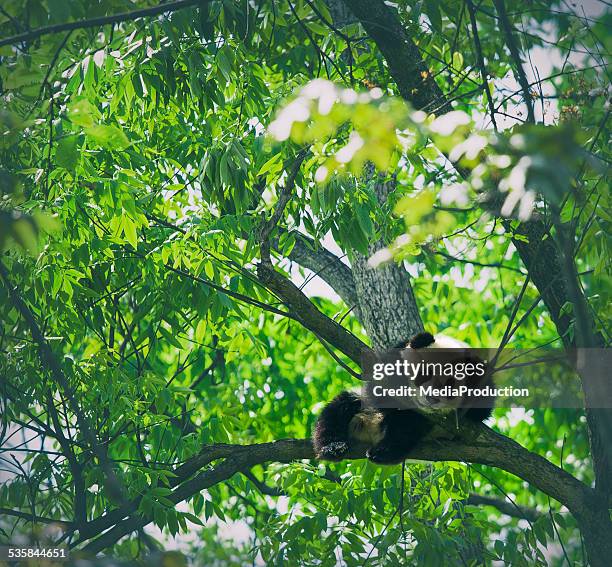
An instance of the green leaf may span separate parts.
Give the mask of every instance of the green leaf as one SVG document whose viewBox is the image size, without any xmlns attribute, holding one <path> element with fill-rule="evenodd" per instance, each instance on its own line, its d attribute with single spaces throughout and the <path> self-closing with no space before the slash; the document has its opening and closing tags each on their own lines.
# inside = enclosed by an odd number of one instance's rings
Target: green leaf
<svg viewBox="0 0 612 567">
<path fill-rule="evenodd" d="M 459 71 L 463 69 L 464 61 L 463 54 L 458 51 L 454 51 L 452 59 L 452 63 L 454 70 Z"/>
<path fill-rule="evenodd" d="M 217 54 L 217 59 L 218 67 L 222 74 L 228 82 L 232 80 L 233 55 L 232 51 L 230 47 L 226 45 L 220 48 Z"/>
<path fill-rule="evenodd" d="M 281 164 L 282 154 L 279 152 L 271 157 L 271 158 L 264 163 L 258 172 L 256 176 L 260 176 L 273 170 L 275 171 L 281 168 Z"/>
<path fill-rule="evenodd" d="M 56 164 L 70 171 L 73 171 L 78 163 L 80 156 L 78 146 L 78 135 L 71 135 L 60 139 L 56 151 L 55 158 Z"/>
<path fill-rule="evenodd" d="M 188 512 L 183 512 L 183 516 L 192 522 L 198 525 L 202 526 L 206 525 L 196 516 Z"/>
<path fill-rule="evenodd" d="M 88 92 L 92 92 L 95 85 L 95 70 L 96 66 L 94 60 L 90 55 L 88 63 L 87 70 L 85 74 L 83 83 Z"/>
<path fill-rule="evenodd" d="M 232 185 L 232 177 L 228 162 L 228 152 L 226 152 L 221 156 L 220 163 L 220 179 L 223 184 L 228 185 Z"/>
<path fill-rule="evenodd" d="M 122 150 L 128 147 L 130 143 L 127 137 L 123 131 L 115 126 L 107 125 L 96 125 L 86 129 L 86 134 L 101 146 L 110 150 Z"/>
<path fill-rule="evenodd" d="M 369 209 L 366 204 L 362 203 L 358 203 L 355 209 L 358 222 L 365 235 L 369 237 L 373 234 L 374 229 L 373 224 L 370 218 L 369 213 Z"/>
<path fill-rule="evenodd" d="M 126 239 L 134 249 L 137 249 L 138 241 L 137 231 L 135 223 L 128 217 L 124 215 L 123 222 L 123 233 Z"/>
<path fill-rule="evenodd" d="M 162 336 L 172 345 L 177 348 L 181 349 L 182 347 L 181 343 L 179 342 L 175 336 L 162 326 L 160 326 L 159 330 Z"/>
<path fill-rule="evenodd" d="M 87 99 L 81 99 L 69 106 L 68 111 L 68 117 L 73 124 L 87 128 L 91 128 L 100 117 L 100 113 L 96 107 Z"/>
</svg>

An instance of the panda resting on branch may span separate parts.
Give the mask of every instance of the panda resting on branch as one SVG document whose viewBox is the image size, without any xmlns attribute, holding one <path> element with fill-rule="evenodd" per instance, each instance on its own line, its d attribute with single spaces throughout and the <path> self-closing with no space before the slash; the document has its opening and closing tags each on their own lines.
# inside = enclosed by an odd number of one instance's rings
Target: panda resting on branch
<svg viewBox="0 0 612 567">
<path fill-rule="evenodd" d="M 345 391 L 334 398 L 323 410 L 317 421 L 313 436 L 315 455 L 319 460 L 339 461 L 345 458 L 351 450 L 358 447 L 367 448 L 366 455 L 372 462 L 382 464 L 397 464 L 405 460 L 413 449 L 430 434 L 435 425 L 434 420 L 415 409 L 382 408 L 378 409 L 364 407 L 362 396 L 356 392 Z M 416 335 L 406 343 L 397 346 L 401 349 L 452 348 L 459 345 L 447 337 L 440 336 L 437 340 L 430 333 L 424 332 Z M 461 420 L 481 422 L 491 415 L 493 399 L 488 407 L 467 407 L 461 411 Z M 467 380 L 465 384 L 469 389 L 491 384 L 489 376 L 484 383 Z"/>
</svg>

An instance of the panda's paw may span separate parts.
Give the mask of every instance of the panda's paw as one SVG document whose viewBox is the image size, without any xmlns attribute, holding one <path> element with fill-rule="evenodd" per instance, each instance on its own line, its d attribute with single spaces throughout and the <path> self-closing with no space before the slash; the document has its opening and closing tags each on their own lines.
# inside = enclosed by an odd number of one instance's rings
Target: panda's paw
<svg viewBox="0 0 612 567">
<path fill-rule="evenodd" d="M 324 460 L 333 461 L 337 461 L 342 460 L 348 451 L 348 444 L 345 442 L 332 442 L 320 448 L 317 455 L 319 459 Z"/>
<path fill-rule="evenodd" d="M 372 462 L 378 464 L 399 464 L 405 459 L 405 455 L 396 448 L 384 446 L 376 446 L 369 449 L 366 454 L 367 458 Z"/>
</svg>

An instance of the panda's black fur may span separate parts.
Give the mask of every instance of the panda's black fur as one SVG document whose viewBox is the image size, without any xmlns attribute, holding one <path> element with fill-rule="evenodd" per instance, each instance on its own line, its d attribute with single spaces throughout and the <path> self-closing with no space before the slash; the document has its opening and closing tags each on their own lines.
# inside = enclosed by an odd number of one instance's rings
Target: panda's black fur
<svg viewBox="0 0 612 567">
<path fill-rule="evenodd" d="M 392 464 L 399 463 L 406 459 L 413 448 L 429 434 L 434 426 L 432 420 L 418 410 L 389 408 L 381 409 L 369 409 L 363 407 L 361 396 L 355 392 L 345 391 L 332 400 L 323 410 L 317 421 L 313 436 L 313 441 L 316 457 L 321 460 L 338 461 L 346 457 L 351 450 L 358 447 L 367 448 L 367 457 L 373 462 L 383 464 Z M 396 346 L 396 348 L 406 348 L 419 349 L 437 346 L 436 341 L 430 333 L 423 332 L 416 335 L 409 341 Z M 471 407 L 462 412 L 461 418 L 477 422 L 485 420 L 491 413 L 491 407 Z"/>
</svg>

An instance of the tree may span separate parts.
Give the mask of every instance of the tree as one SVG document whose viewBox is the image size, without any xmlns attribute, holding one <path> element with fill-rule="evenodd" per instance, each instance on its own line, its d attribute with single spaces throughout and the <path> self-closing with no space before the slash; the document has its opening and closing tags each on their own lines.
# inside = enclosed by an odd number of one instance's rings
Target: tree
<svg viewBox="0 0 612 567">
<path fill-rule="evenodd" d="M 0 490 L 1 527 L 8 542 L 15 530 L 86 552 L 138 556 L 158 546 L 147 527 L 154 524 L 172 535 L 198 528 L 201 540 L 191 550 L 201 563 L 242 564 L 246 561 L 340 564 L 415 562 L 550 564 L 579 562 L 605 566 L 612 551 L 609 509 L 612 472 L 610 410 L 598 409 L 589 375 L 580 376 L 587 404 L 584 410 L 529 410 L 517 424 L 500 408 L 491 426 L 464 427 L 453 440 L 423 444 L 412 456 L 432 463 L 380 468 L 360 458 L 329 466 L 314 462 L 309 436 L 318 411 L 336 392 L 356 383 L 363 349 L 388 347 L 420 330 L 445 331 L 474 345 L 536 347 L 555 342 L 564 347 L 607 347 L 609 197 L 606 190 L 608 87 L 604 74 L 609 13 L 569 12 L 564 4 L 484 2 L 275 1 L 77 2 L 65 5 L 9 0 L 0 8 L 2 114 L 2 263 L 0 267 L 2 324 L 3 465 L 10 473 Z M 543 78 L 532 58 L 544 49 L 564 55 Z M 224 539 L 222 522 L 246 524 L 250 542 Z M 338 296 L 307 291 L 310 280 L 325 282 Z M 396 261 L 371 268 L 381 250 Z M 448 132 L 421 112 L 436 114 L 439 125 L 459 120 Z M 60 524 L 61 535 L 40 531 L 45 524 Z M 510 172 L 525 173 L 519 189 Z M 338 92 L 353 93 L 337 104 Z"/>
</svg>

